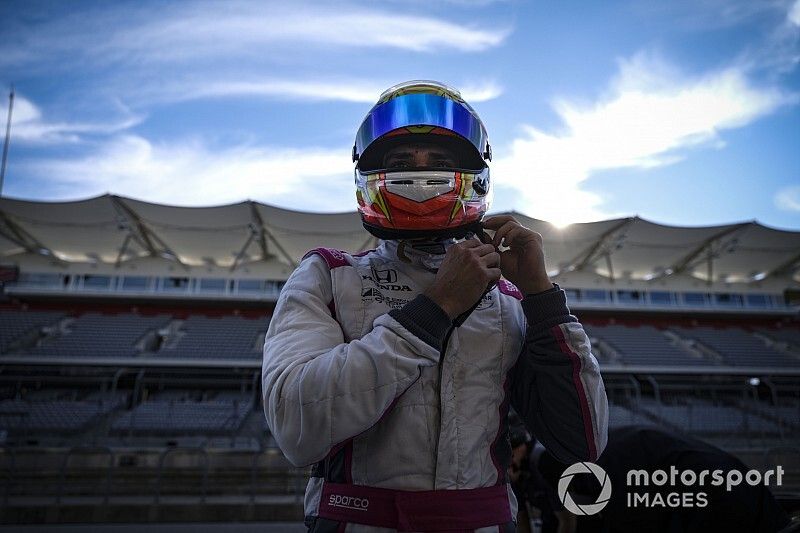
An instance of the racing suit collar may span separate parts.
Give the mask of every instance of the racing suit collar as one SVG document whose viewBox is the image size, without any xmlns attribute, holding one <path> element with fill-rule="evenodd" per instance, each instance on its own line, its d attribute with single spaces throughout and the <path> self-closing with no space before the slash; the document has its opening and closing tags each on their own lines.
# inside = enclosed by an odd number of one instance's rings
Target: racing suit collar
<svg viewBox="0 0 800 533">
<path fill-rule="evenodd" d="M 384 256 L 420 267 L 432 272 L 436 272 L 444 259 L 447 249 L 458 241 L 454 239 L 448 239 L 444 240 L 407 240 L 403 241 L 391 240 L 382 241 L 379 250 Z"/>
</svg>

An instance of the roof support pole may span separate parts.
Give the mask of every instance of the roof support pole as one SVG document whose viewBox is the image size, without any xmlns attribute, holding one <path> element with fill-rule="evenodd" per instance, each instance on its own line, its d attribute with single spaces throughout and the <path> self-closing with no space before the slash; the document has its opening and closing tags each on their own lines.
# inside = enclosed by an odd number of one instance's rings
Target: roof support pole
<svg viewBox="0 0 800 533">
<path fill-rule="evenodd" d="M 592 264 L 599 258 L 607 254 L 613 253 L 613 249 L 618 247 L 617 239 L 618 235 L 622 232 L 633 222 L 639 217 L 629 217 L 622 220 L 610 228 L 599 237 L 595 243 L 580 253 L 563 268 L 561 272 L 570 271 L 581 270 Z"/>
<path fill-rule="evenodd" d="M 612 261 L 610 252 L 606 252 L 605 256 L 607 265 L 607 267 L 609 274 L 609 280 L 611 284 L 615 284 L 615 278 L 614 274 Z"/>
<path fill-rule="evenodd" d="M 2 191 L 3 187 L 10 140 L 12 116 L 15 93 L 13 84 L 12 83 L 9 98 L 9 104 L 6 129 L 2 155 L 2 162 L 0 162 L 0 196 L 2 196 Z"/>
<path fill-rule="evenodd" d="M 111 196 L 110 199 L 119 216 L 124 223 L 124 227 L 128 230 L 129 234 L 134 233 L 139 237 L 139 241 L 147 250 L 151 256 L 158 256 L 159 252 L 155 247 L 150 237 L 147 229 L 137 214 L 132 211 L 128 206 L 122 203 L 121 199 L 115 196 Z"/>
<path fill-rule="evenodd" d="M 131 242 L 137 242 L 143 249 L 148 250 L 149 254 L 152 255 L 148 246 L 136 232 L 135 232 L 126 221 L 121 224 L 120 229 L 124 229 L 127 232 L 125 240 L 120 248 L 117 258 L 115 262 L 115 267 L 119 267 L 123 260 L 122 259 L 129 250 Z"/>
<path fill-rule="evenodd" d="M 265 237 L 265 225 L 254 201 L 250 201 L 250 211 L 253 222 L 258 233 L 257 237 L 263 260 L 266 260 L 273 255 L 269 253 Z"/>
<path fill-rule="evenodd" d="M 752 222 L 745 222 L 725 229 L 709 237 L 687 255 L 680 261 L 671 267 L 673 273 L 681 273 L 697 265 L 699 258 L 700 262 L 704 259 L 703 252 L 709 250 L 715 254 L 720 250 L 733 242 L 737 233 L 745 229 L 753 224 Z M 714 251 L 715 244 L 717 245 Z"/>
<path fill-rule="evenodd" d="M 235 271 L 244 257 L 247 250 L 250 245 L 253 241 L 258 231 L 252 224 L 249 226 L 251 230 L 247 240 L 235 258 L 233 263 L 230 268 L 231 272 Z"/>
<path fill-rule="evenodd" d="M 266 259 L 272 255 L 267 253 L 267 245 L 264 236 L 268 237 L 275 247 L 286 261 L 294 268 L 295 268 L 299 265 L 283 247 L 272 233 L 263 222 L 255 202 L 250 201 L 252 214 L 253 212 L 253 217 L 258 223 L 261 229 L 262 236 L 261 239 L 262 252 L 266 255 L 262 259 Z"/>
<path fill-rule="evenodd" d="M 767 277 L 778 276 L 785 274 L 790 276 L 796 271 L 800 269 L 800 253 L 798 253 L 777 267 L 766 273 L 763 279 Z"/>
<path fill-rule="evenodd" d="M 298 264 L 288 253 L 281 245 L 270 231 L 264 226 L 264 231 L 265 233 L 281 254 L 289 263 L 293 268 L 297 268 Z"/>
<path fill-rule="evenodd" d="M 251 217 L 251 221 L 248 225 L 250 232 L 248 238 L 235 259 L 230 269 L 232 273 L 241 263 L 245 256 L 247 250 L 254 241 L 258 243 L 261 253 L 260 260 L 265 261 L 275 256 L 269 252 L 266 237 L 268 232 L 255 202 L 248 201 Z M 276 242 L 276 248 L 283 253 L 285 258 L 294 266 L 296 266 L 282 248 Z"/>
<path fill-rule="evenodd" d="M 15 222 L 5 213 L 0 210 L 0 235 L 20 246 L 30 253 L 41 255 L 52 259 L 63 267 L 66 263 L 59 258 L 51 248 L 45 245 Z"/>
<path fill-rule="evenodd" d="M 662 273 L 652 279 L 658 279 L 675 274 L 679 274 L 688 271 L 703 262 L 707 262 L 707 285 L 713 284 L 713 259 L 719 256 L 720 252 L 726 248 L 735 245 L 739 233 L 754 224 L 753 222 L 744 222 L 725 229 L 709 237 L 679 261 L 668 268 Z"/>
<path fill-rule="evenodd" d="M 152 257 L 159 257 L 173 260 L 188 271 L 190 267 L 181 261 L 180 257 L 150 228 L 145 224 L 139 215 L 118 196 L 112 195 L 109 197 L 113 205 L 129 232 L 132 232 L 138 242 L 144 245 Z"/>
<path fill-rule="evenodd" d="M 122 262 L 122 259 L 128 250 L 129 245 L 130 241 L 134 238 L 130 228 L 125 228 L 129 231 L 125 238 L 115 261 L 115 268 L 119 268 Z"/>
</svg>

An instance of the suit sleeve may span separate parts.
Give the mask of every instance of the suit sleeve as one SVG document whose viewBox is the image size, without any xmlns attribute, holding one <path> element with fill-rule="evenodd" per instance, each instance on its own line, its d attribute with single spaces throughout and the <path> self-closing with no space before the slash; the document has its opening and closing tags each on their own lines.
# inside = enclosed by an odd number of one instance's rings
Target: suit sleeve
<svg viewBox="0 0 800 533">
<path fill-rule="evenodd" d="M 420 376 L 422 367 L 437 365 L 439 357 L 438 342 L 449 324 L 432 325 L 425 322 L 425 311 L 433 308 L 415 299 L 404 308 L 380 316 L 374 321 L 372 330 L 360 339 L 346 342 L 341 328 L 328 306 L 333 302 L 330 270 L 321 258 L 312 256 L 302 262 L 286 283 L 279 298 L 265 339 L 262 370 L 263 405 L 268 425 L 282 451 L 293 464 L 300 466 L 320 461 L 338 444 L 354 437 L 376 424 L 392 405 Z"/>
<path fill-rule="evenodd" d="M 592 354 L 589 340 L 577 318 L 571 315 L 566 304 L 566 294 L 556 285 L 553 289 L 523 298 L 522 306 L 527 322 L 524 345 L 511 377 L 511 403 L 534 435 L 559 460 L 567 464 L 582 461 L 596 461 L 604 448 L 607 440 L 608 414 L 607 398 L 596 358 Z"/>
</svg>

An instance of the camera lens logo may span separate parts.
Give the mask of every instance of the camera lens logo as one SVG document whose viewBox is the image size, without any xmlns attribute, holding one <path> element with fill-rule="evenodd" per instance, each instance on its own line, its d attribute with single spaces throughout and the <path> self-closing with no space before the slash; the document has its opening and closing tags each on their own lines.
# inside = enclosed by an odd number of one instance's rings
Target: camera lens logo
<svg viewBox="0 0 800 533">
<path fill-rule="evenodd" d="M 576 515 L 593 515 L 599 512 L 607 505 L 610 498 L 612 489 L 610 480 L 603 468 L 593 463 L 587 462 L 580 462 L 569 466 L 563 473 L 558 484 L 558 495 L 560 500 L 567 510 Z M 602 487 L 596 502 L 592 504 L 585 504 L 579 505 L 574 501 L 568 491 L 569 486 L 573 478 L 577 474 L 585 474 L 590 473 L 594 475 Z"/>
</svg>

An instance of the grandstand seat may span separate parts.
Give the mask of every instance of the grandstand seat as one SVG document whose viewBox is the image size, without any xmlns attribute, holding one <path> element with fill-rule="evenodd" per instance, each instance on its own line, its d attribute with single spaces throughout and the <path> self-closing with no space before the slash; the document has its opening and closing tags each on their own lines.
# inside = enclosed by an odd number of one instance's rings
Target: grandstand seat
<svg viewBox="0 0 800 533">
<path fill-rule="evenodd" d="M 761 328 L 756 331 L 774 341 L 787 344 L 793 351 L 800 352 L 800 330 L 794 329 L 769 329 Z"/>
<path fill-rule="evenodd" d="M 250 396 L 239 395 L 234 399 L 224 397 L 203 401 L 193 401 L 189 399 L 156 399 L 145 401 L 133 409 L 122 414 L 112 423 L 111 429 L 113 433 L 156 434 L 178 435 L 183 434 L 207 434 L 212 435 L 227 434 L 238 429 L 253 407 Z"/>
<path fill-rule="evenodd" d="M 768 346 L 765 342 L 744 329 L 733 327 L 721 329 L 709 327 L 696 327 L 692 328 L 674 327 L 672 329 L 682 337 L 688 339 L 693 339 L 718 353 L 723 359 L 726 364 L 734 366 L 746 366 L 795 367 L 800 366 L 800 359 L 780 352 Z"/>
<path fill-rule="evenodd" d="M 49 431 L 77 431 L 85 428 L 98 418 L 116 409 L 124 402 L 124 398 L 117 396 L 115 397 L 99 397 L 80 400 L 43 400 L 9 399 L 0 401 L 0 428 L 9 432 L 22 431 L 32 432 Z"/>
<path fill-rule="evenodd" d="M 165 325 L 170 319 L 168 315 L 145 316 L 129 313 L 110 315 L 95 313 L 87 313 L 77 318 L 70 331 L 29 350 L 30 355 L 46 356 L 83 357 L 129 357 L 137 355 L 136 343 L 141 340 L 147 332 Z"/>
<path fill-rule="evenodd" d="M 746 412 L 736 406 L 724 404 L 714 404 L 698 399 L 692 399 L 687 397 L 673 403 L 660 403 L 651 399 L 643 399 L 638 405 L 642 410 L 674 427 L 684 431 L 699 434 L 780 434 L 780 428 L 777 424 L 756 414 Z"/>
<path fill-rule="evenodd" d="M 783 434 L 793 434 L 800 433 L 800 400 L 780 400 L 777 405 L 772 405 L 761 402 L 743 402 L 743 408 L 754 411 L 764 418 L 776 421 L 783 430 Z"/>
<path fill-rule="evenodd" d="M 181 329 L 184 333 L 174 345 L 165 347 L 159 351 L 158 355 L 165 357 L 188 358 L 203 358 L 252 359 L 261 357 L 261 347 L 257 345 L 258 338 L 266 332 L 269 321 L 265 318 L 254 319 L 235 316 L 227 316 L 216 318 L 212 318 L 201 316 L 190 316 L 181 324 Z"/>
<path fill-rule="evenodd" d="M 9 310 L 5 309 L 0 314 L 0 353 L 6 353 L 12 343 L 33 330 L 38 330 L 45 326 L 54 325 L 66 315 L 60 312 Z"/>
<path fill-rule="evenodd" d="M 681 365 L 688 366 L 711 365 L 715 362 L 691 354 L 671 344 L 663 332 L 652 326 L 629 327 L 622 325 L 611 325 L 601 326 L 584 324 L 585 329 L 590 338 L 595 337 L 601 339 L 610 345 L 621 357 L 624 364 L 631 365 L 658 366 L 667 365 L 672 366 Z"/>
<path fill-rule="evenodd" d="M 636 412 L 616 403 L 610 402 L 609 405 L 609 426 L 614 427 L 626 425 L 643 425 L 652 424 L 652 422 L 646 417 L 637 412 Z"/>
</svg>

